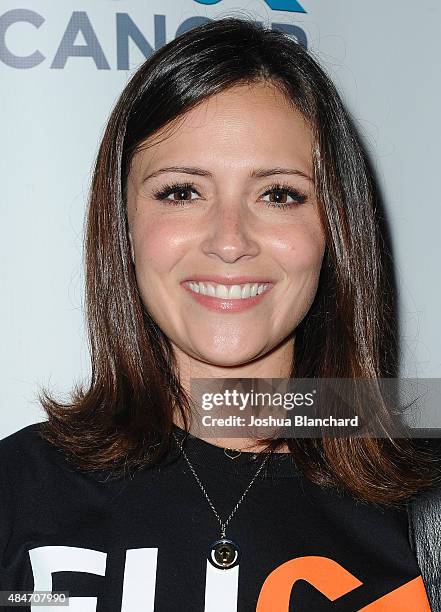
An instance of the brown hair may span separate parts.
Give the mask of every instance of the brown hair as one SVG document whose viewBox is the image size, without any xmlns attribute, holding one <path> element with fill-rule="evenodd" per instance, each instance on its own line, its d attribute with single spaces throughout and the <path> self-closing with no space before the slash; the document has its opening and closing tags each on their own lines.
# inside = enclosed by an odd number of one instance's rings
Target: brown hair
<svg viewBox="0 0 441 612">
<path fill-rule="evenodd" d="M 175 406 L 188 428 L 189 400 L 180 383 L 171 343 L 145 309 L 140 298 L 130 254 L 126 208 L 126 184 L 132 158 L 145 139 L 208 98 L 237 84 L 264 81 L 274 84 L 294 104 L 311 126 L 315 143 L 313 158 L 316 189 L 327 241 L 317 293 L 312 306 L 296 330 L 291 378 L 376 378 L 397 376 L 397 342 L 394 293 L 390 279 L 388 255 L 382 236 L 373 179 L 355 129 L 332 82 L 307 50 L 284 34 L 244 19 L 225 18 L 195 27 L 159 49 L 138 69 L 123 91 L 109 119 L 96 160 L 88 207 L 85 242 L 86 312 L 91 358 L 91 377 L 87 387 L 76 384 L 67 403 L 58 402 L 44 389 L 38 396 L 49 417 L 41 432 L 43 438 L 63 449 L 76 468 L 84 470 L 106 470 L 115 475 L 158 463 L 169 450 Z M 298 466 L 309 479 L 322 486 L 339 487 L 366 501 L 383 504 L 399 504 L 437 480 L 432 456 L 409 439 L 367 438 L 296 438 L 286 440 Z M 266 450 L 279 448 L 285 439 L 264 440 Z"/>
</svg>

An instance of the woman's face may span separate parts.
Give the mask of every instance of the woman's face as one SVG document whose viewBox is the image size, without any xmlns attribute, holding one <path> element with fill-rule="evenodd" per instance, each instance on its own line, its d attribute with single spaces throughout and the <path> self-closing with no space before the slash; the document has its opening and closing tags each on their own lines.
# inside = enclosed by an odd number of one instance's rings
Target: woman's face
<svg viewBox="0 0 441 612">
<path fill-rule="evenodd" d="M 292 108 L 278 90 L 268 85 L 236 86 L 211 98 L 179 119 L 176 131 L 162 140 L 151 137 L 144 143 L 150 146 L 134 156 L 128 179 L 128 216 L 131 242 L 139 291 L 145 307 L 176 348 L 195 360 L 218 366 L 236 366 L 248 363 L 293 340 L 292 333 L 310 308 L 315 295 L 325 246 L 312 179 L 311 132 L 300 113 Z"/>
</svg>

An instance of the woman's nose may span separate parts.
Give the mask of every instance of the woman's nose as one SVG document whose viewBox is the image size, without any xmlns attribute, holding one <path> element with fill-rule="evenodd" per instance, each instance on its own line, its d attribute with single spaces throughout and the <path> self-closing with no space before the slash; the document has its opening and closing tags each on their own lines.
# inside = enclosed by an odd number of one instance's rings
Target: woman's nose
<svg viewBox="0 0 441 612">
<path fill-rule="evenodd" d="M 218 206 L 214 215 L 210 219 L 206 237 L 204 238 L 201 246 L 204 253 L 210 256 L 214 255 L 229 263 L 234 263 L 237 259 L 247 256 L 253 257 L 257 255 L 259 251 L 259 247 L 258 243 L 251 235 L 251 231 L 248 211 L 241 209 L 238 205 L 231 204 L 223 206 Z"/>
</svg>

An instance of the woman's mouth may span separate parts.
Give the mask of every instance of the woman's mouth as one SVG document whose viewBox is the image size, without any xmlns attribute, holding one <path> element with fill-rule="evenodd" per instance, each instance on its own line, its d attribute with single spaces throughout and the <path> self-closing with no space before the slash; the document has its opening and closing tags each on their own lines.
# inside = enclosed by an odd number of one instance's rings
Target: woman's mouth
<svg viewBox="0 0 441 612">
<path fill-rule="evenodd" d="M 271 282 L 256 283 L 258 282 L 235 284 L 223 284 L 212 281 L 194 281 L 190 280 L 182 283 L 183 286 L 193 298 L 197 302 L 212 310 L 235 312 L 241 311 L 251 307 L 259 303 L 271 289 L 275 285 Z"/>
</svg>

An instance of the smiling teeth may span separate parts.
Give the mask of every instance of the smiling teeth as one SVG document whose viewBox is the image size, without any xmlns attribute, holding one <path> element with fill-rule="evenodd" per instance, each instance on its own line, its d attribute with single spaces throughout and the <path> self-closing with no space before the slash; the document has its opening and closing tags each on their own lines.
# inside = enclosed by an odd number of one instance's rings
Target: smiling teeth
<svg viewBox="0 0 441 612">
<path fill-rule="evenodd" d="M 262 293 L 271 285 L 269 284 L 248 283 L 241 285 L 226 285 L 204 282 L 196 282 L 190 281 L 185 284 L 194 292 L 213 297 L 224 299 L 244 299 L 249 297 L 253 297 Z"/>
</svg>

